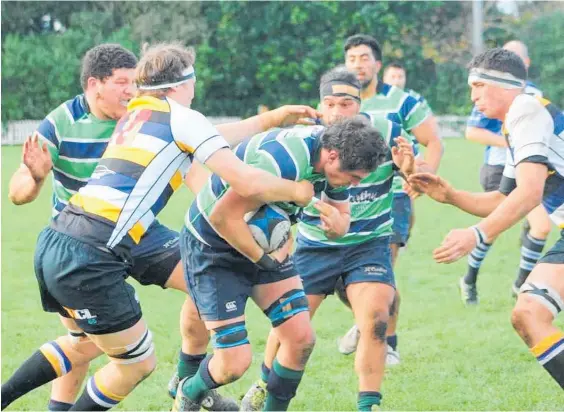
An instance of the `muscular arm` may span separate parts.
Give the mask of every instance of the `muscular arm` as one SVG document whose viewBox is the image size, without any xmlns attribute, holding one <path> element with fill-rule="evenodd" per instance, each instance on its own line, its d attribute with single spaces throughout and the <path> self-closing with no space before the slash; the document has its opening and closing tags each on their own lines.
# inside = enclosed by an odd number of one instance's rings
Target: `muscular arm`
<svg viewBox="0 0 564 412">
<path fill-rule="evenodd" d="M 35 200 L 39 194 L 45 179 L 43 179 L 36 181 L 31 174 L 27 166 L 21 164 L 18 170 L 12 175 L 9 185 L 9 192 L 8 196 L 11 202 L 16 205 L 21 205 L 29 203 Z"/>
<path fill-rule="evenodd" d="M 295 202 L 300 205 L 304 205 L 308 203 L 313 195 L 313 186 L 308 182 L 295 182 L 290 180 L 277 177 L 265 171 L 255 168 L 244 163 L 239 159 L 228 149 L 221 149 L 214 153 L 206 162 L 206 166 L 224 180 L 239 194 L 243 197 L 255 199 L 263 203 L 271 203 L 279 201 Z"/>
<path fill-rule="evenodd" d="M 426 147 L 425 156 L 425 162 L 432 168 L 435 173 L 438 170 L 443 153 L 443 146 L 438 131 L 437 119 L 432 114 L 430 116 L 420 124 L 411 130 L 411 132 L 415 137 L 419 143 Z"/>
<path fill-rule="evenodd" d="M 248 212 L 257 209 L 263 203 L 247 198 L 243 198 L 233 190 L 229 189 L 214 206 L 213 210 L 209 216 L 211 224 L 221 237 L 240 253 L 255 263 L 260 259 L 264 252 L 254 239 L 248 225 L 244 220 L 244 215 Z"/>
<path fill-rule="evenodd" d="M 491 239 L 496 237 L 501 233 L 510 228 L 524 217 L 533 209 L 541 203 L 548 170 L 545 164 L 523 162 L 518 165 L 515 170 L 517 182 L 517 186 L 499 205 L 493 212 L 478 225 L 484 232 L 487 238 Z"/>
<path fill-rule="evenodd" d="M 458 190 L 454 190 L 447 202 L 468 213 L 481 217 L 485 217 L 492 213 L 505 198 L 505 197 L 501 192 L 497 191 L 482 193 L 477 193 Z"/>
<path fill-rule="evenodd" d="M 483 128 L 467 126 L 465 134 L 466 139 L 485 145 L 500 147 L 507 147 L 507 145 L 504 137 L 488 130 Z"/>
</svg>

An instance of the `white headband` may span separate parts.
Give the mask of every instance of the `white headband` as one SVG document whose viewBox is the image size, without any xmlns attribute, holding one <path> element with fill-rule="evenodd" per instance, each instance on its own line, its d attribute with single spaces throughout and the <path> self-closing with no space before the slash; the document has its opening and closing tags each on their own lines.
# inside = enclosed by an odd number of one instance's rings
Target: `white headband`
<svg viewBox="0 0 564 412">
<path fill-rule="evenodd" d="M 468 84 L 471 85 L 477 81 L 494 85 L 498 87 L 509 89 L 523 89 L 526 84 L 525 80 L 512 75 L 511 73 L 481 68 L 472 68 L 469 73 Z"/>
<path fill-rule="evenodd" d="M 169 88 L 177 86 L 182 84 L 193 78 L 195 79 L 195 72 L 193 66 L 190 66 L 184 70 L 182 74 L 181 78 L 174 82 L 170 83 L 159 84 L 151 85 L 138 85 L 138 89 L 143 90 L 155 90 Z"/>
</svg>

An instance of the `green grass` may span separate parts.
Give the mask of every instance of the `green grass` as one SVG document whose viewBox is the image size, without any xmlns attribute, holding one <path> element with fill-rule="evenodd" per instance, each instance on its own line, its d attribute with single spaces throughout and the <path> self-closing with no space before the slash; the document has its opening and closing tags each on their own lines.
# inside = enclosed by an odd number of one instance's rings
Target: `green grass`
<svg viewBox="0 0 564 412">
<path fill-rule="evenodd" d="M 514 228 L 499 238 L 485 262 L 479 280 L 480 306 L 466 309 L 461 303 L 456 284 L 466 267 L 465 259 L 453 265 L 436 265 L 430 255 L 450 229 L 469 226 L 478 220 L 453 208 L 423 198 L 416 201 L 416 224 L 408 249 L 400 255 L 396 276 L 403 297 L 399 330 L 402 364 L 388 371 L 383 387 L 384 410 L 563 410 L 564 397 L 559 387 L 537 363 L 514 332 L 509 321 L 513 300 L 510 295 L 510 287 L 519 263 L 518 227 Z M 42 311 L 33 270 L 33 253 L 37 234 L 47 224 L 50 214 L 48 187 L 32 205 L 17 207 L 7 201 L 7 182 L 20 161 L 20 147 L 4 147 L 2 153 L 2 381 L 6 380 L 20 363 L 43 343 L 65 332 L 55 316 Z M 322 305 L 313 323 L 319 338 L 292 409 L 297 410 L 353 410 L 356 404 L 357 382 L 353 367 L 354 357 L 337 354 L 335 340 L 351 326 L 352 316 L 333 296 Z M 157 370 L 132 393 L 117 409 L 126 410 L 170 410 L 171 403 L 164 391 L 175 364 L 179 346 L 178 317 L 183 297 L 179 292 L 136 286 L 144 309 L 144 313 L 154 335 L 159 363 Z M 482 148 L 462 140 L 447 140 L 445 156 L 441 171 L 455 186 L 478 191 L 478 171 L 482 158 Z M 253 366 L 241 380 L 221 390 L 225 393 L 239 398 L 259 375 L 259 369 L 269 322 L 253 304 L 248 304 L 248 329 L 255 354 Z M 185 188 L 171 200 L 160 220 L 173 228 L 180 228 L 190 197 Z M 11 410 L 44 410 L 49 397 L 49 389 L 46 385 L 12 404 Z M 98 367 L 107 361 L 100 357 L 92 366 Z M 557 237 L 553 232 L 549 245 Z"/>
</svg>

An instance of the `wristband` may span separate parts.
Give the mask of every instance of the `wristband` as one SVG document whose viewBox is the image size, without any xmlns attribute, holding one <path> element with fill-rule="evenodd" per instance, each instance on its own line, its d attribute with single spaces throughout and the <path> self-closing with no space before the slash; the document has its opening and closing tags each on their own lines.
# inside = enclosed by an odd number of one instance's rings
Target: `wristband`
<svg viewBox="0 0 564 412">
<path fill-rule="evenodd" d="M 276 271 L 279 267 L 280 265 L 281 264 L 267 254 L 265 252 L 260 259 L 255 263 L 258 266 L 262 269 L 268 271 Z"/>
<path fill-rule="evenodd" d="M 477 245 L 481 244 L 482 243 L 487 243 L 487 238 L 483 230 L 481 229 L 477 226 L 472 226 L 471 228 L 473 231 L 476 238 Z"/>
</svg>

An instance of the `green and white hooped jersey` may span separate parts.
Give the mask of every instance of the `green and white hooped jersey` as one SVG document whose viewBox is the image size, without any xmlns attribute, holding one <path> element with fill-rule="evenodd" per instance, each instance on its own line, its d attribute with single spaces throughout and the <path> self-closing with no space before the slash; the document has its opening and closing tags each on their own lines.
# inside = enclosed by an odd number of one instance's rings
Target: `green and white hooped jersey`
<svg viewBox="0 0 564 412">
<path fill-rule="evenodd" d="M 393 197 L 392 184 L 395 168 L 393 164 L 390 151 L 385 162 L 356 186 L 348 188 L 350 196 L 349 200 L 351 209 L 351 223 L 349 231 L 345 236 L 335 239 L 328 239 L 320 226 L 319 212 L 311 204 L 304 209 L 298 227 L 299 235 L 309 240 L 329 245 L 351 245 L 363 243 L 372 239 L 392 234 L 392 221 L 391 213 Z M 412 141 L 414 140 L 402 130 L 401 126 L 381 116 L 370 118 L 373 126 L 383 135 L 390 147 L 397 145 L 393 139 L 402 136 Z"/>
<path fill-rule="evenodd" d="M 333 188 L 329 186 L 325 177 L 314 171 L 314 164 L 320 151 L 320 138 L 325 128 L 321 126 L 309 126 L 307 127 L 296 127 L 289 129 L 273 129 L 259 134 L 245 140 L 234 149 L 236 156 L 247 164 L 265 171 L 282 178 L 295 181 L 307 180 L 313 183 L 316 193 L 323 192 L 325 196 L 334 201 L 344 202 L 348 201 L 349 195 L 347 188 Z M 227 249 L 231 248 L 212 227 L 209 222 L 209 217 L 216 203 L 228 189 L 230 185 L 214 173 L 201 190 L 189 209 L 185 217 L 185 225 L 190 232 L 202 242 L 216 249 Z M 291 203 L 279 202 L 274 204 L 283 209 L 294 219 L 298 218 L 301 208 Z"/>
<path fill-rule="evenodd" d="M 369 99 L 362 100 L 361 105 L 362 112 L 369 114 L 372 118 L 385 117 L 394 122 L 399 124 L 403 129 L 409 133 L 428 118 L 432 113 L 428 105 L 424 99 L 414 97 L 410 93 L 399 88 L 379 81 L 377 87 L 375 95 Z M 402 186 L 403 184 L 401 177 L 397 176 L 394 178 L 393 187 L 394 193 L 404 193 Z"/>
<path fill-rule="evenodd" d="M 108 144 L 117 123 L 115 120 L 104 121 L 100 120 L 90 113 L 84 95 L 78 95 L 73 99 L 66 101 L 50 113 L 40 124 L 36 132 L 42 143 L 47 141 L 53 164 L 53 183 L 52 214 L 53 218 L 66 206 L 69 200 L 81 187 L 85 186 L 101 158 Z"/>
</svg>

